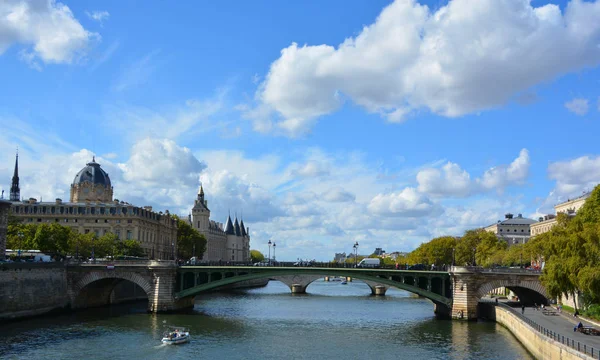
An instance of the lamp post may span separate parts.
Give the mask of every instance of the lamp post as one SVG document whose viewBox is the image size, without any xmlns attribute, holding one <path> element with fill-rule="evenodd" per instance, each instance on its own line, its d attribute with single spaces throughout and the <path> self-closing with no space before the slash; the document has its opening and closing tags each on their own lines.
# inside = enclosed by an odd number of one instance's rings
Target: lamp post
<svg viewBox="0 0 600 360">
<path fill-rule="evenodd" d="M 276 247 L 276 243 L 274 241 L 273 244 L 273 260 L 276 260 L 275 251 Z"/>
<path fill-rule="evenodd" d="M 175 262 L 174 244 L 174 242 L 172 242 L 172 258 Z"/>
<path fill-rule="evenodd" d="M 18 232 L 19 243 L 18 256 L 20 260 L 21 249 L 22 245 L 22 239 L 24 235 L 22 232 Z"/>
<path fill-rule="evenodd" d="M 196 260 L 195 257 L 196 256 L 195 251 L 196 246 L 194 242 L 193 247 L 193 254 L 194 260 Z"/>
<path fill-rule="evenodd" d="M 353 248 L 355 253 L 355 258 L 354 256 L 355 262 L 355 269 L 357 266 L 357 250 L 359 245 L 358 242 L 355 242 L 354 246 L 353 244 Z"/>
<path fill-rule="evenodd" d="M 476 247 L 474 247 L 473 250 L 473 266 L 476 266 Z"/>
<path fill-rule="evenodd" d="M 268 257 L 268 262 L 269 266 L 271 263 L 270 250 L 272 243 L 270 239 L 268 242 L 268 250 L 269 248 Z"/>
<path fill-rule="evenodd" d="M 454 268 L 455 264 L 455 248 L 452 248 L 452 265 Z"/>
<path fill-rule="evenodd" d="M 92 249 L 91 253 L 92 263 L 95 263 L 95 257 L 94 240 L 95 236 L 92 236 L 91 240 L 92 244 Z"/>
<path fill-rule="evenodd" d="M 520 261 L 520 268 L 523 268 L 522 261 L 522 250 L 521 248 Z"/>
</svg>

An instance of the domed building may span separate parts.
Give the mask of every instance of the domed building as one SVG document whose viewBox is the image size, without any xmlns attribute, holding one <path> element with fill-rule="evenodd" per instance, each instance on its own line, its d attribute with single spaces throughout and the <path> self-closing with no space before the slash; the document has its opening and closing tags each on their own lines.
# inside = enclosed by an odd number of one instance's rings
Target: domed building
<svg viewBox="0 0 600 360">
<path fill-rule="evenodd" d="M 95 162 L 95 155 L 91 162 L 87 163 L 86 166 L 77 173 L 71 186 L 70 195 L 70 202 L 83 202 L 87 201 L 102 202 L 111 202 L 113 198 L 113 188 L 108 174 L 101 168 L 100 164 Z"/>
<path fill-rule="evenodd" d="M 64 202 L 59 198 L 49 202 L 42 202 L 33 197 L 21 201 L 18 171 L 18 162 L 15 163 L 15 169 L 11 189 L 11 209 L 10 213 L 24 223 L 59 223 L 83 234 L 92 233 L 99 237 L 111 232 L 122 240 L 138 240 L 148 259 L 174 259 L 177 249 L 177 222 L 167 209 L 164 213 L 153 211 L 151 206 L 138 207 L 126 202 L 113 199 L 113 187 L 109 176 L 94 159 L 76 174 L 70 189 L 70 202 Z"/>
</svg>

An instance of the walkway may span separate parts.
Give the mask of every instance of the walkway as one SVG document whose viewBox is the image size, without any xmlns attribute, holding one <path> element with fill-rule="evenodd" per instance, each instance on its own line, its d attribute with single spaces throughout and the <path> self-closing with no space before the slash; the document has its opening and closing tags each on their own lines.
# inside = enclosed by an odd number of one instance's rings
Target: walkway
<svg viewBox="0 0 600 360">
<path fill-rule="evenodd" d="M 532 307 L 525 307 L 524 317 L 551 332 L 550 336 L 562 343 L 567 344 L 571 347 L 591 355 L 593 347 L 593 358 L 600 358 L 600 336 L 587 335 L 579 332 L 574 332 L 573 328 L 581 321 L 584 326 L 590 326 L 600 330 L 600 327 L 578 318 L 574 318 L 571 314 L 563 313 L 555 315 L 544 315 L 541 309 L 537 310 Z M 512 307 L 520 316 L 521 312 L 521 307 Z M 555 312 L 557 308 L 552 308 Z"/>
</svg>

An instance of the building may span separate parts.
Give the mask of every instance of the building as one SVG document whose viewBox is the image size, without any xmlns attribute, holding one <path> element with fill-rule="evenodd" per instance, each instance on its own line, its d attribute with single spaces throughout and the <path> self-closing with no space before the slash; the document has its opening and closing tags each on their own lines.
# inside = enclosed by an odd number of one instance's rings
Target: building
<svg viewBox="0 0 600 360">
<path fill-rule="evenodd" d="M 332 261 L 339 263 L 344 263 L 346 259 L 346 253 L 344 252 L 342 253 L 335 253 L 334 260 Z"/>
<path fill-rule="evenodd" d="M 138 240 L 147 256 L 152 259 L 173 259 L 176 253 L 177 226 L 176 221 L 168 212 L 154 212 L 150 206 L 138 207 L 123 201 L 113 199 L 113 189 L 109 176 L 94 159 L 77 173 L 71 186 L 69 202 L 64 202 L 59 197 L 53 202 L 39 202 L 34 198 L 21 201 L 20 196 L 18 172 L 18 160 L 16 161 L 10 198 L 11 202 L 11 214 L 25 223 L 59 223 L 83 234 L 94 233 L 99 236 L 109 233 L 115 233 L 120 240 L 129 239 Z"/>
<path fill-rule="evenodd" d="M 554 206 L 556 216 L 551 214 L 539 218 L 537 222 L 531 225 L 531 236 L 535 236 L 548 231 L 557 223 L 556 215 L 560 214 L 558 213 L 563 213 L 571 216 L 575 216 L 578 210 L 582 207 L 589 196 L 590 196 L 591 192 L 585 192 L 584 194 L 576 198 L 565 201 Z"/>
<path fill-rule="evenodd" d="M 510 213 L 506 213 L 504 221 L 498 220 L 498 222 L 484 228 L 484 230 L 494 233 L 499 238 L 507 241 L 508 245 L 523 244 L 527 242 L 531 235 L 530 225 L 536 222 L 535 220 L 525 218 L 519 213 L 516 218 Z"/>
<path fill-rule="evenodd" d="M 410 253 L 404 252 L 403 252 L 393 251 L 395 252 L 387 253 L 384 256 L 387 258 L 389 258 L 394 261 L 401 257 L 405 257 Z"/>
<path fill-rule="evenodd" d="M 381 256 L 385 254 L 385 250 L 384 250 L 381 248 L 376 248 L 373 254 L 377 256 Z"/>
<path fill-rule="evenodd" d="M 220 223 L 210 220 L 210 213 L 202 186 L 201 186 L 194 204 L 192 212 L 188 218 L 191 226 L 206 237 L 207 242 L 206 251 L 202 257 L 202 262 L 212 262 L 216 261 L 231 262 L 251 262 L 249 241 L 250 243 L 249 227 L 247 228 L 242 219 L 239 223 L 236 215 L 233 223 L 229 214 L 224 227 L 222 223 Z"/>
<path fill-rule="evenodd" d="M 11 204 L 11 202 L 0 199 L 0 261 L 5 259 L 6 242 L 8 221 L 8 216 Z"/>
</svg>

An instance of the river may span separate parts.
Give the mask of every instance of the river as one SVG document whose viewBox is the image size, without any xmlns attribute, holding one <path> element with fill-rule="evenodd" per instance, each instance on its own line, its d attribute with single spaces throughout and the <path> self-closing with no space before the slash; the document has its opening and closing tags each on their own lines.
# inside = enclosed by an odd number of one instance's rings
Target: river
<svg viewBox="0 0 600 360">
<path fill-rule="evenodd" d="M 371 296 L 367 284 L 353 281 L 347 285 L 319 280 L 308 286 L 307 295 L 291 295 L 289 289 L 281 283 L 272 281 L 264 288 L 228 293 L 212 293 L 198 297 L 194 309 L 182 314 L 154 315 L 145 313 L 145 304 L 131 304 L 80 311 L 75 313 L 37 318 L 0 325 L 0 359 L 270 359 L 503 359 L 533 359 L 508 330 L 492 322 L 460 322 L 434 319 L 432 302 L 400 290 L 390 289 L 385 297 Z M 193 337 L 190 343 L 177 346 L 160 346 L 160 337 L 166 325 L 188 326 Z"/>
</svg>

